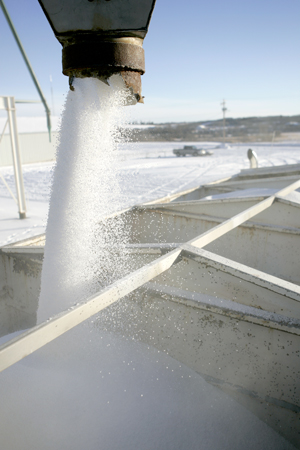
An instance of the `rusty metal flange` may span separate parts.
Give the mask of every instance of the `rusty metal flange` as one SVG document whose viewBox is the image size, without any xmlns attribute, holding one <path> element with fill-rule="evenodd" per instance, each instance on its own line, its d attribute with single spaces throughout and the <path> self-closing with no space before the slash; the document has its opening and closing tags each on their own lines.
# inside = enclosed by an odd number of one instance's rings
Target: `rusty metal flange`
<svg viewBox="0 0 300 450">
<path fill-rule="evenodd" d="M 136 97 L 137 101 L 142 101 L 141 88 L 141 76 L 145 71 L 145 66 L 144 51 L 141 45 L 136 45 L 129 43 L 101 40 L 89 41 L 83 41 L 66 46 L 62 49 L 63 73 L 68 76 L 87 77 L 95 76 L 103 81 L 116 73 L 120 73 L 124 80 L 126 86 L 131 89 Z"/>
</svg>

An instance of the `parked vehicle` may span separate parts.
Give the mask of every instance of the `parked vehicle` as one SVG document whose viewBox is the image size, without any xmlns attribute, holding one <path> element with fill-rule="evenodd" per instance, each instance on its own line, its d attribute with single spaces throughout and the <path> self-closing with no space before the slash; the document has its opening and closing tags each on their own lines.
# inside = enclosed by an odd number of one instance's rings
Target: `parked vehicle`
<svg viewBox="0 0 300 450">
<path fill-rule="evenodd" d="M 174 149 L 173 152 L 177 157 L 184 157 L 188 155 L 193 156 L 209 156 L 213 154 L 213 152 L 200 148 L 195 147 L 197 146 L 191 145 L 187 145 L 189 146 L 184 146 L 183 149 Z"/>
</svg>

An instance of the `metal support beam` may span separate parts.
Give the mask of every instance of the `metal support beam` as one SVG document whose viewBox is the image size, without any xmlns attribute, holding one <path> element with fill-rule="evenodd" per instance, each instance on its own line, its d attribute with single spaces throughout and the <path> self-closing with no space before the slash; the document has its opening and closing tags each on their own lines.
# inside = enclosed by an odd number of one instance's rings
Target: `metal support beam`
<svg viewBox="0 0 300 450">
<path fill-rule="evenodd" d="M 22 171 L 21 156 L 17 129 L 17 125 L 15 105 L 14 97 L 0 97 L 0 109 L 5 109 L 7 112 L 10 135 L 11 145 L 13 160 L 15 180 L 20 220 L 26 218 L 26 204 Z"/>
<path fill-rule="evenodd" d="M 199 236 L 186 243 L 192 245 L 198 248 L 202 248 L 227 233 L 271 206 L 275 200 L 276 197 L 279 196 L 283 197 L 289 193 L 299 188 L 300 186 L 300 180 L 299 180 L 282 189 L 271 196 L 253 206 L 238 214 L 234 216 L 217 226 L 211 229 Z"/>
<path fill-rule="evenodd" d="M 48 343 L 107 307 L 126 295 L 138 288 L 170 268 L 180 254 L 181 250 L 176 249 L 151 263 L 141 268 L 129 275 L 114 283 L 82 304 L 69 311 L 64 312 L 24 333 L 0 347 L 0 372 Z"/>
<path fill-rule="evenodd" d="M 300 320 L 300 286 L 264 272 L 202 249 L 198 249 L 192 246 L 185 244 L 181 255 L 183 260 L 193 261 L 199 273 L 199 279 L 202 279 L 201 286 L 201 292 L 226 299 L 232 299 L 232 288 L 235 292 L 234 299 L 237 303 L 257 307 L 258 304 L 264 311 L 267 311 L 295 319 Z M 192 266 L 188 264 L 188 269 L 184 268 L 181 276 L 185 279 L 187 276 L 187 271 L 193 271 Z M 200 277 L 209 270 L 209 277 Z"/>
<path fill-rule="evenodd" d="M 193 250 L 190 246 L 194 246 L 198 248 L 203 247 L 272 205 L 277 196 L 284 196 L 300 187 L 300 180 L 290 185 L 279 191 L 274 195 L 268 198 L 197 237 L 191 240 L 157 259 L 114 283 L 72 310 L 66 311 L 24 333 L 0 347 L 0 372 L 27 356 L 107 307 L 123 297 L 169 269 L 175 262 L 179 260 L 182 250 Z"/>
</svg>

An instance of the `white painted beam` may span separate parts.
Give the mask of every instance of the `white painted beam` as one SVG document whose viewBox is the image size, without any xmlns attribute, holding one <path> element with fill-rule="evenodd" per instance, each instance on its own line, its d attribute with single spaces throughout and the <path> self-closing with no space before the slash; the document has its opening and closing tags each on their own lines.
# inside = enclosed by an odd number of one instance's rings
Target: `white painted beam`
<svg viewBox="0 0 300 450">
<path fill-rule="evenodd" d="M 0 347 L 0 371 L 2 371 L 45 345 L 115 302 L 165 271 L 173 264 L 180 254 L 181 249 L 176 249 L 148 264 L 111 285 L 92 297 L 84 303 L 68 311 L 62 313 L 24 333 Z"/>
<path fill-rule="evenodd" d="M 271 196 L 251 207 L 227 220 L 221 224 L 211 229 L 199 236 L 186 243 L 188 244 L 200 248 L 204 247 L 225 234 L 271 206 L 275 200 L 276 196 L 284 196 L 300 187 L 300 180 L 299 180 L 282 189 L 275 194 Z"/>
<path fill-rule="evenodd" d="M 275 292 L 288 297 L 294 300 L 298 303 L 299 310 L 300 312 L 300 286 L 269 274 L 229 259 L 211 252 L 201 249 L 199 249 L 187 244 L 184 244 L 180 247 L 185 251 L 181 256 L 200 258 L 200 260 L 208 264 L 217 269 L 239 278 Z"/>
<path fill-rule="evenodd" d="M 94 296 L 84 303 L 70 311 L 63 312 L 46 322 L 24 333 L 0 347 L 0 371 L 1 371 L 40 348 L 87 319 L 154 278 L 170 268 L 179 256 L 183 245 L 159 258 L 118 281 Z M 279 191 L 274 195 L 268 198 L 197 237 L 187 242 L 187 244 L 199 248 L 203 247 L 246 221 L 272 205 L 277 195 L 283 196 L 300 187 L 300 179 L 298 181 L 290 185 Z"/>
</svg>

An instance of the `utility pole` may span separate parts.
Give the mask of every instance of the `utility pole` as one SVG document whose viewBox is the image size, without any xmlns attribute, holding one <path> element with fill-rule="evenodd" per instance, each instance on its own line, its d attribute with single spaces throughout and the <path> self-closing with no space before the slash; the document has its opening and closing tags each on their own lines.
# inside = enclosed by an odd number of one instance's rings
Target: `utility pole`
<svg viewBox="0 0 300 450">
<path fill-rule="evenodd" d="M 224 99 L 223 98 L 223 102 L 221 103 L 223 115 L 223 142 L 225 145 L 226 129 L 226 110 L 227 112 L 226 103 Z"/>
</svg>

